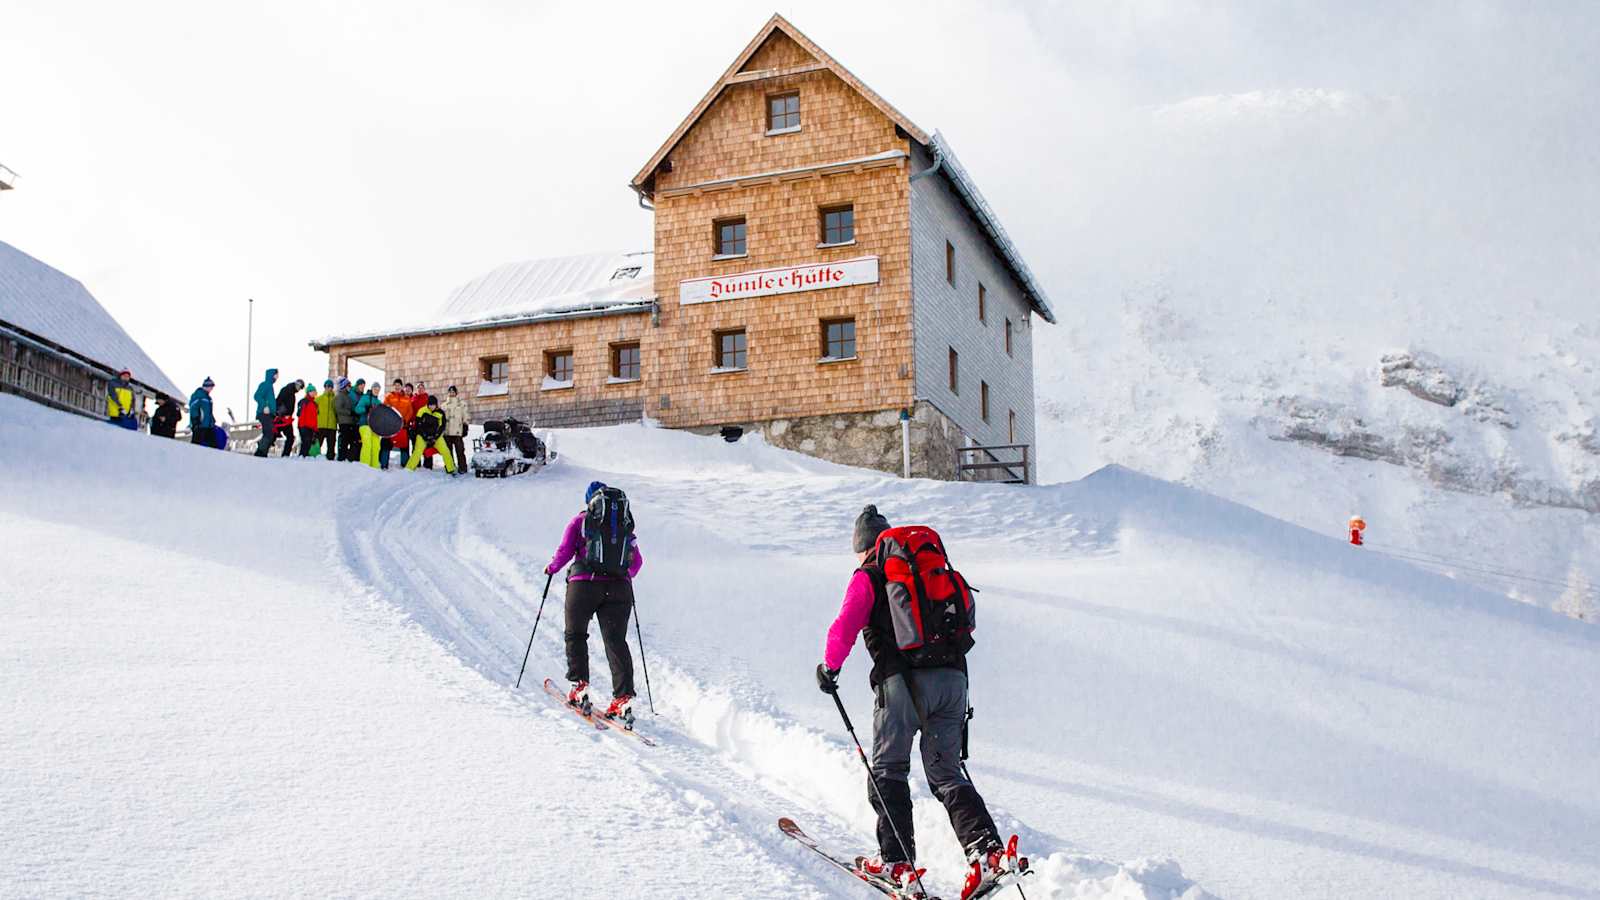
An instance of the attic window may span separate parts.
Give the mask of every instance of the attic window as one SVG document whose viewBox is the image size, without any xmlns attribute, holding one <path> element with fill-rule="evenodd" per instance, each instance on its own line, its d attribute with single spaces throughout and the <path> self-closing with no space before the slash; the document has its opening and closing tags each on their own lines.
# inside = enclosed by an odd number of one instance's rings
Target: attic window
<svg viewBox="0 0 1600 900">
<path fill-rule="evenodd" d="M 639 274 L 642 268 L 641 266 L 632 266 L 619 268 L 611 275 L 611 280 L 615 280 L 625 278 L 634 278 Z"/>
<path fill-rule="evenodd" d="M 784 93 L 767 97 L 767 134 L 776 134 L 792 132 L 800 130 L 799 92 Z"/>
</svg>

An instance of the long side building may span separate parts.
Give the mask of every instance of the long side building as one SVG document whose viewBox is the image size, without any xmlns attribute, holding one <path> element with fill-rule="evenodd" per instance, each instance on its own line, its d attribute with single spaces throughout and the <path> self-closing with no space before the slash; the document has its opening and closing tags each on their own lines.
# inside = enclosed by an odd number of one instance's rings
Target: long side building
<svg viewBox="0 0 1600 900">
<path fill-rule="evenodd" d="M 908 437 L 911 473 L 955 478 L 958 460 L 1009 464 L 977 475 L 1022 480 L 1021 450 L 1034 444 L 1032 327 L 1056 318 L 1040 285 L 946 141 L 919 128 L 781 17 L 772 17 L 629 183 L 642 204 L 654 210 L 653 254 L 601 255 L 512 265 L 462 288 L 436 322 L 418 328 L 317 340 L 338 375 L 350 359 L 382 360 L 409 380 L 476 384 L 480 420 L 500 410 L 531 415 L 541 425 L 591 425 L 647 417 L 671 428 L 760 431 L 769 442 L 837 461 L 900 473 Z M 551 276 L 565 265 L 584 269 L 572 284 Z M 1005 449 L 957 453 L 972 445 Z"/>
</svg>

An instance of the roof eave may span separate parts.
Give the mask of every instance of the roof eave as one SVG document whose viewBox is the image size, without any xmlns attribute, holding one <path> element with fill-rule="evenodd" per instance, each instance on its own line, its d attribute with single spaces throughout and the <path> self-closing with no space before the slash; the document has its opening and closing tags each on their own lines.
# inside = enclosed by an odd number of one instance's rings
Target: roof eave
<svg viewBox="0 0 1600 900">
<path fill-rule="evenodd" d="M 475 331 L 567 320 L 647 313 L 655 307 L 658 297 L 642 301 L 544 313 L 533 313 L 452 325 L 432 326 L 362 334 L 335 336 L 308 342 L 314 351 L 325 352 L 334 347 L 385 341 L 406 338 Z"/>
</svg>

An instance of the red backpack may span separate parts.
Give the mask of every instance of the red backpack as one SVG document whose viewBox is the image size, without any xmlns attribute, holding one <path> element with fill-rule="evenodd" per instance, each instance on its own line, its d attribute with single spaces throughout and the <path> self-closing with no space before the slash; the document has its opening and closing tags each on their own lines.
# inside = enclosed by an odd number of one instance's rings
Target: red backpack
<svg viewBox="0 0 1600 900">
<path fill-rule="evenodd" d="M 975 612 L 972 587 L 950 564 L 939 534 L 928 526 L 906 526 L 886 530 L 879 535 L 870 559 L 882 572 L 896 644 L 915 669 L 956 666 L 974 644 Z"/>
</svg>

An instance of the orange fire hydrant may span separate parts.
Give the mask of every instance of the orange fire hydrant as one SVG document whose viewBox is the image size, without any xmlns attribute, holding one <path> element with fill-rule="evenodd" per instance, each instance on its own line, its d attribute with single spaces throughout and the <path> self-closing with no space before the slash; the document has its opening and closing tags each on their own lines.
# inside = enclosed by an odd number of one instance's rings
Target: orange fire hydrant
<svg viewBox="0 0 1600 900">
<path fill-rule="evenodd" d="M 1364 519 L 1361 516 L 1357 515 L 1349 518 L 1350 544 L 1361 547 L 1364 543 L 1362 535 L 1366 527 Z"/>
</svg>

